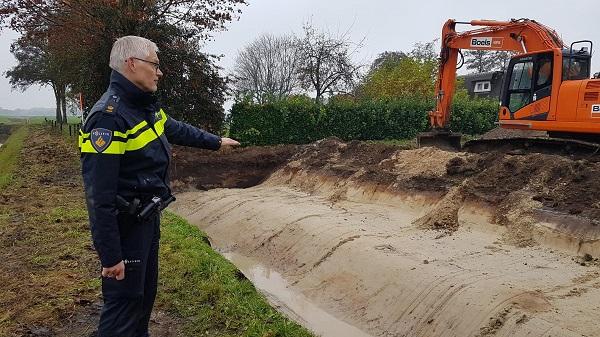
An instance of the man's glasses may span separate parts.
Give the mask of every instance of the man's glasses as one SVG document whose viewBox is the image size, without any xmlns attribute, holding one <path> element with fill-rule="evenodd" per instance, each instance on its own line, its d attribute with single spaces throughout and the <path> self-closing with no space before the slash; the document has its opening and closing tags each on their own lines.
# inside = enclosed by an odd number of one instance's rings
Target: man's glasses
<svg viewBox="0 0 600 337">
<path fill-rule="evenodd" d="M 135 57 L 130 57 L 133 59 L 134 59 L 151 64 L 155 69 L 155 70 L 157 73 L 160 67 L 160 65 L 159 63 L 150 61 Z"/>
</svg>

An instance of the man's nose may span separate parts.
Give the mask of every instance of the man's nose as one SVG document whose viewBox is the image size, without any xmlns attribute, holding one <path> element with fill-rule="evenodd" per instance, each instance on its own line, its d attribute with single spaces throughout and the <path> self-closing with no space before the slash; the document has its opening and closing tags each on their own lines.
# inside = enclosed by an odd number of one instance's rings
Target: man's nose
<svg viewBox="0 0 600 337">
<path fill-rule="evenodd" d="M 156 73 L 159 78 L 163 76 L 163 74 L 161 70 L 159 69 L 161 68 L 158 68 Z"/>
</svg>

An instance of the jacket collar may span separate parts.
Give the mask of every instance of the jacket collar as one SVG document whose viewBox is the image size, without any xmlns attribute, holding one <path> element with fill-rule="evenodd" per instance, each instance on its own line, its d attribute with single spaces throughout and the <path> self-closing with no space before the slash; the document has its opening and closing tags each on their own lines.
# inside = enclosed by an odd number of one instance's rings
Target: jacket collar
<svg viewBox="0 0 600 337">
<path fill-rule="evenodd" d="M 115 90 L 116 94 L 128 104 L 133 106 L 140 107 L 144 107 L 148 106 L 157 102 L 156 96 L 152 93 L 143 91 L 130 81 L 124 76 L 118 72 L 113 70 L 110 77 L 110 86 Z"/>
</svg>

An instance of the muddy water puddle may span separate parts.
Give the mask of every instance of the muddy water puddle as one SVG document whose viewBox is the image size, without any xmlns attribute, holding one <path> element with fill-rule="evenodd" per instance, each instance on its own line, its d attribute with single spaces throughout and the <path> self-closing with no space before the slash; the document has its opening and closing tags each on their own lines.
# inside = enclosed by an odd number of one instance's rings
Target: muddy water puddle
<svg viewBox="0 0 600 337">
<path fill-rule="evenodd" d="M 234 264 L 254 285 L 258 289 L 266 296 L 270 303 L 294 320 L 316 334 L 323 337 L 336 337 L 340 336 L 353 337 L 373 337 L 358 328 L 338 319 L 309 301 L 306 297 L 290 288 L 289 283 L 277 272 L 259 263 L 254 259 L 234 253 L 230 252 L 221 254 Z"/>
</svg>

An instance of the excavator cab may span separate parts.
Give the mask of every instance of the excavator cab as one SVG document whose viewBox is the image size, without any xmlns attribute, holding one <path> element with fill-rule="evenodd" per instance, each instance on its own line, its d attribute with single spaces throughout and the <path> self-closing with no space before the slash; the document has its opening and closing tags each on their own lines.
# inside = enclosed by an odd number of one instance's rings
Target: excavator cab
<svg viewBox="0 0 600 337">
<path fill-rule="evenodd" d="M 549 114 L 554 72 L 554 53 L 550 51 L 523 55 L 511 59 L 505 75 L 501 100 L 500 119 L 539 120 L 546 120 Z"/>
<path fill-rule="evenodd" d="M 593 109 L 600 101 L 598 92 L 600 85 L 590 78 L 591 72 L 591 41 L 582 41 L 590 44 L 589 48 L 582 48 L 574 50 L 573 45 L 567 49 L 542 51 L 520 55 L 513 58 L 510 62 L 505 74 L 499 114 L 499 124 L 506 128 L 536 130 L 546 130 L 552 138 L 564 138 L 584 140 L 598 140 L 598 132 L 590 129 L 600 130 L 600 120 L 594 118 Z"/>
<path fill-rule="evenodd" d="M 500 120 L 523 120 L 546 121 L 556 120 L 558 113 L 552 113 L 551 104 L 553 99 L 559 99 L 559 95 L 552 96 L 554 86 L 560 87 L 564 81 L 574 81 L 590 79 L 590 70 L 591 54 L 585 49 L 574 52 L 564 48 L 562 55 L 556 55 L 552 50 L 521 55 L 511 59 L 505 75 L 501 99 Z M 555 91 L 560 94 L 560 89 Z M 556 72 L 558 76 L 554 76 Z"/>
<path fill-rule="evenodd" d="M 533 20 L 525 19 L 512 19 L 508 21 L 476 20 L 461 22 L 449 19 L 442 28 L 442 48 L 440 54 L 440 62 L 435 92 L 436 108 L 428 113 L 430 127 L 430 131 L 417 136 L 417 144 L 421 146 L 443 142 L 453 148 L 460 148 L 460 135 L 449 130 L 452 100 L 455 86 L 458 57 L 464 49 L 472 50 L 495 51 L 505 50 L 517 53 L 511 60 L 505 74 L 500 103 L 498 123 L 502 128 L 538 131 L 546 131 L 551 138 L 568 138 L 579 141 L 591 141 L 600 144 L 600 80 L 595 76 L 590 79 L 593 43 L 588 40 L 574 42 L 568 47 L 554 30 Z M 455 29 L 457 24 L 468 25 L 478 28 L 459 32 Z"/>
</svg>

